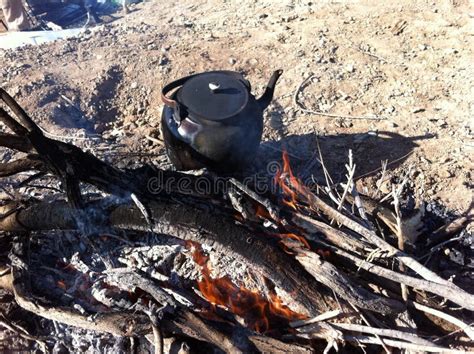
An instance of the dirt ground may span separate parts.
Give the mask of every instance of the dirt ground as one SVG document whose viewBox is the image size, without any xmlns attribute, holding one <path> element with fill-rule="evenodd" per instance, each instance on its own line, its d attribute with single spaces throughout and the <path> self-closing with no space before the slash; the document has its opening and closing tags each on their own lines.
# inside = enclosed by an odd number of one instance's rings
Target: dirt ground
<svg viewBox="0 0 474 354">
<path fill-rule="evenodd" d="M 167 167 L 159 129 L 161 109 L 160 90 L 165 83 L 194 72 L 227 68 L 245 73 L 257 95 L 261 93 L 273 70 L 283 68 L 284 74 L 277 87 L 275 100 L 266 112 L 264 138 L 256 165 L 280 156 L 283 148 L 288 150 L 298 172 L 306 171 L 307 163 L 316 152 L 318 135 L 326 165 L 336 181 L 344 179 L 348 150 L 353 150 L 360 179 L 359 188 L 373 190 L 382 160 L 388 160 L 387 182 L 381 188 L 388 191 L 394 176 L 399 176 L 409 170 L 412 189 L 419 199 L 439 203 L 460 214 L 467 213 L 472 203 L 473 109 L 473 10 L 468 1 L 399 1 L 395 2 L 363 1 L 215 1 L 177 1 L 151 1 L 134 5 L 132 13 L 113 22 L 90 29 L 77 38 L 11 51 L 0 51 L 0 85 L 17 98 L 46 131 L 87 148 L 101 156 L 113 158 L 123 166 L 152 161 Z M 339 118 L 305 113 L 295 105 L 295 93 L 302 81 L 312 76 L 296 98 L 310 110 L 353 118 Z M 2 151 L 0 155 L 3 163 L 15 157 L 9 151 Z M 313 165 L 309 172 L 321 176 L 321 166 Z M 357 117 L 375 117 L 379 119 L 354 119 Z"/>
</svg>

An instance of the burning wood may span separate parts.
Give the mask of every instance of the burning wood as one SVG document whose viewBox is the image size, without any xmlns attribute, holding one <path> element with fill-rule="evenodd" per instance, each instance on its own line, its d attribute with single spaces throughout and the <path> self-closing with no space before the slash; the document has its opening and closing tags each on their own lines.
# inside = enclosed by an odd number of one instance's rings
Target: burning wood
<svg viewBox="0 0 474 354">
<path fill-rule="evenodd" d="M 149 338 L 158 351 L 162 351 L 169 338 L 227 352 L 308 352 L 353 343 L 416 350 L 455 352 L 473 347 L 464 338 L 474 339 L 473 330 L 467 323 L 474 309 L 474 296 L 459 285 L 445 279 L 419 262 L 410 247 L 400 251 L 389 229 L 375 228 L 376 215 L 367 208 L 360 218 L 353 213 L 348 191 L 353 181 L 347 181 L 345 193 L 329 187 L 312 190 L 300 181 L 291 168 L 288 154 L 283 153 L 283 164 L 272 179 L 278 191 L 257 194 L 252 185 L 233 178 L 225 180 L 230 183 L 205 191 L 197 187 L 204 182 L 215 186 L 216 176 L 206 174 L 199 176 L 159 171 L 160 191 L 152 194 L 148 188 L 157 171 L 145 168 L 133 171 L 120 170 L 71 145 L 46 138 L 39 128 L 8 94 L 0 90 L 1 96 L 17 118 L 12 117 L 6 110 L 0 110 L 0 118 L 16 135 L 0 135 L 1 146 L 29 153 L 23 159 L 0 166 L 2 177 L 33 169 L 60 178 L 67 196 L 67 202 L 56 197 L 52 199 L 5 202 L 1 207 L 0 230 L 7 232 L 10 254 L 8 268 L 0 273 L 0 287 L 12 293 L 19 307 L 43 318 L 83 329 L 123 337 Z M 83 184 L 91 185 L 108 195 L 84 194 Z M 441 302 L 458 306 L 463 312 L 440 306 Z M 20 333 L 27 338 L 38 339 L 41 346 L 47 345 L 30 333 Z M 186 179 L 189 188 L 179 188 L 179 179 Z M 404 301 L 400 284 L 410 289 Z M 408 270 L 403 273 L 393 263 L 404 264 Z M 447 334 L 456 330 L 456 342 Z M 436 316 L 436 322 L 426 317 Z"/>
<path fill-rule="evenodd" d="M 208 264 L 209 259 L 203 252 L 199 245 L 194 245 L 193 258 L 201 268 L 202 276 L 202 280 L 198 281 L 198 287 L 203 296 L 213 305 L 220 305 L 228 309 L 234 314 L 244 319 L 245 325 L 259 333 L 266 333 L 275 328 L 283 328 L 287 327 L 289 322 L 294 320 L 307 318 L 307 316 L 294 312 L 282 303 L 281 299 L 273 293 L 270 294 L 270 299 L 264 299 L 260 294 L 258 290 L 249 290 L 244 287 L 237 287 L 228 277 L 214 278 L 211 277 L 211 270 Z"/>
</svg>

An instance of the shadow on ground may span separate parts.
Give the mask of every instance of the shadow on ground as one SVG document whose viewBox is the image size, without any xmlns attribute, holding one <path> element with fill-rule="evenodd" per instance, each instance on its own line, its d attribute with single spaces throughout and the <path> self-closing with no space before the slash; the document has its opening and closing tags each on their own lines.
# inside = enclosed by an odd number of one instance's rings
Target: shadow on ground
<svg viewBox="0 0 474 354">
<path fill-rule="evenodd" d="M 319 164 L 318 140 L 324 163 L 335 183 L 345 180 L 346 169 L 345 165 L 348 161 L 348 154 L 351 149 L 356 167 L 356 177 L 376 173 L 381 166 L 382 162 L 386 160 L 390 163 L 387 169 L 394 169 L 406 160 L 413 151 L 418 146 L 417 141 L 433 138 L 431 135 L 407 137 L 391 132 L 378 132 L 377 134 L 371 135 L 367 133 L 357 134 L 345 134 L 318 136 L 316 134 L 290 135 L 278 141 L 267 141 L 262 143 L 258 156 L 255 162 L 255 169 L 259 174 L 271 169 L 272 163 L 282 161 L 282 151 L 287 151 L 290 159 L 292 169 L 296 175 L 304 178 L 312 176 L 318 181 L 324 181 L 324 176 L 320 162 Z"/>
</svg>

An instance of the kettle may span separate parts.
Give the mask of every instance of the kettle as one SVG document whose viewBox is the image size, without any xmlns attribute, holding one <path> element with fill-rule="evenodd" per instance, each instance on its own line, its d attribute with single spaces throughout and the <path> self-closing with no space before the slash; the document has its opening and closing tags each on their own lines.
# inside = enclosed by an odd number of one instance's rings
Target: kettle
<svg viewBox="0 0 474 354">
<path fill-rule="evenodd" d="M 163 87 L 161 95 L 162 100 L 165 105 L 162 112 L 161 125 L 168 157 L 178 170 L 200 169 L 205 167 L 215 171 L 232 172 L 243 168 L 249 164 L 254 158 L 260 143 L 263 130 L 263 113 L 272 100 L 276 83 L 283 71 L 278 69 L 272 75 L 262 96 L 258 100 L 251 94 L 251 85 L 240 73 L 232 71 L 211 71 L 187 76 L 170 83 Z M 175 89 L 174 93 L 168 94 Z"/>
</svg>

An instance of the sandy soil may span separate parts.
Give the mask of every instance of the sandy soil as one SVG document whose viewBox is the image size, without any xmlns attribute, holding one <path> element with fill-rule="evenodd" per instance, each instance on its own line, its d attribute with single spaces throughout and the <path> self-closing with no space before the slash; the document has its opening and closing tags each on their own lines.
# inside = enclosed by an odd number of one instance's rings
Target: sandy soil
<svg viewBox="0 0 474 354">
<path fill-rule="evenodd" d="M 96 27 L 73 39 L 0 53 L 0 82 L 48 132 L 64 137 L 73 137 L 73 142 L 102 156 L 113 157 L 123 165 L 154 161 L 166 167 L 163 145 L 160 141 L 159 121 L 162 105 L 159 99 L 160 89 L 165 83 L 193 72 L 217 69 L 229 69 L 244 72 L 259 95 L 274 69 L 282 68 L 285 72 L 277 87 L 276 98 L 266 113 L 264 139 L 256 165 L 260 166 L 270 159 L 280 157 L 282 147 L 288 150 L 298 172 L 304 171 L 317 149 L 318 136 L 326 163 L 335 180 L 344 179 L 348 150 L 353 150 L 360 179 L 358 188 L 372 190 L 381 173 L 376 173 L 384 159 L 390 161 L 383 190 L 389 191 L 391 182 L 410 168 L 411 188 L 420 200 L 438 202 L 459 213 L 467 213 L 472 202 L 473 98 L 473 9 L 467 1 L 414 2 L 403 0 L 392 3 L 373 1 L 222 1 L 193 1 L 174 2 L 152 1 L 135 5 L 132 13 L 109 24 Z M 297 97 L 308 109 L 338 115 L 357 117 L 378 117 L 382 120 L 337 118 L 305 113 L 295 105 L 294 98 L 297 89 L 308 76 L 313 76 Z M 1 151 L 2 162 L 15 158 L 11 152 Z M 321 167 L 315 164 L 309 172 L 321 177 Z M 156 155 L 131 155 L 145 151 Z"/>
</svg>

